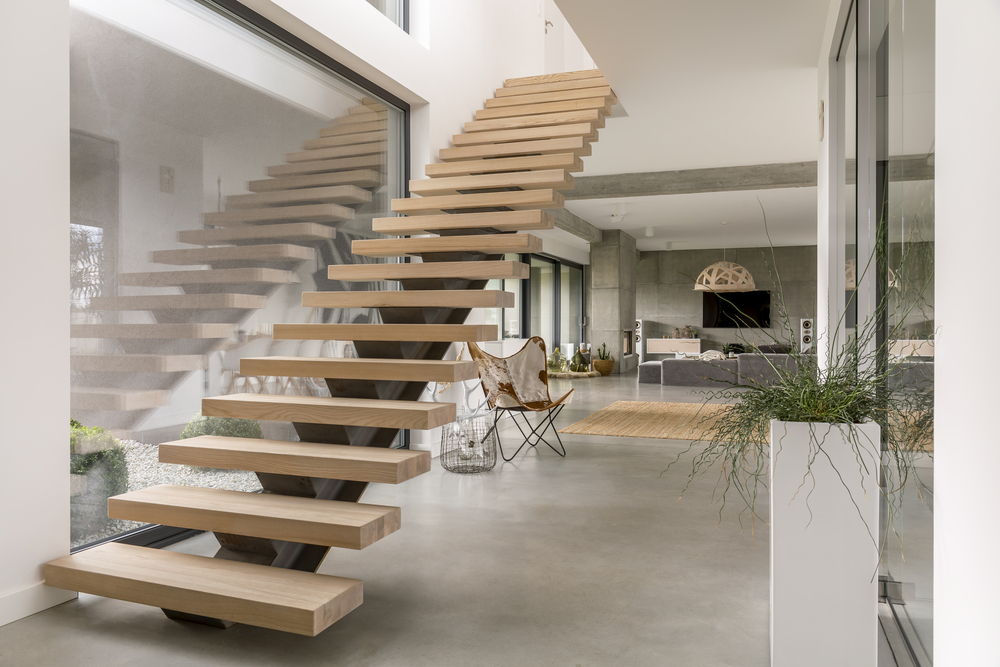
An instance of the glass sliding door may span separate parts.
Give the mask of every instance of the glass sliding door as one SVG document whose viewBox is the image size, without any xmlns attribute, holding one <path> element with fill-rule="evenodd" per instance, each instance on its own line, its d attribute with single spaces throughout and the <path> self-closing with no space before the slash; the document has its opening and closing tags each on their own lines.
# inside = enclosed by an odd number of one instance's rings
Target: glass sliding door
<svg viewBox="0 0 1000 667">
<path fill-rule="evenodd" d="M 558 317 L 556 311 L 558 301 L 556 292 L 557 266 L 555 261 L 532 254 L 530 261 L 530 277 L 529 282 L 530 300 L 530 336 L 540 336 L 545 342 L 546 348 L 550 353 L 558 345 L 555 336 Z"/>
<path fill-rule="evenodd" d="M 583 341 L 583 269 L 579 267 L 560 263 L 560 311 L 559 344 L 563 352 L 570 358 Z"/>
</svg>

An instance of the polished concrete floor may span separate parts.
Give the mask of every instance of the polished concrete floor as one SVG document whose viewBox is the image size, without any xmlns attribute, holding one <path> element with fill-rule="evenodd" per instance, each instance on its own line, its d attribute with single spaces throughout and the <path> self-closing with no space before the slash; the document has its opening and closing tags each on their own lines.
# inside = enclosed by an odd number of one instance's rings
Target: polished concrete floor
<svg viewBox="0 0 1000 667">
<path fill-rule="evenodd" d="M 442 470 L 436 460 L 431 472 L 399 486 L 372 485 L 364 501 L 402 506 L 403 529 L 362 552 L 334 550 L 320 572 L 364 579 L 364 604 L 315 639 L 239 625 L 226 631 L 170 621 L 157 609 L 88 595 L 0 629 L 0 665 L 22 667 L 68 665 L 192 665 L 509 666 L 764 666 L 768 664 L 768 526 L 739 524 L 736 503 L 722 511 L 713 503 L 714 475 L 695 481 L 679 501 L 691 465 L 687 442 L 564 435 L 568 455 L 564 460 L 543 446 L 482 475 L 455 475 Z M 633 375 L 561 383 L 576 388 L 576 400 L 558 419 L 564 426 L 617 400 L 701 401 L 697 391 L 637 384 Z M 214 536 L 203 535 L 173 547 L 194 553 L 213 554 Z M 508 430 L 505 442 L 517 442 Z"/>
</svg>

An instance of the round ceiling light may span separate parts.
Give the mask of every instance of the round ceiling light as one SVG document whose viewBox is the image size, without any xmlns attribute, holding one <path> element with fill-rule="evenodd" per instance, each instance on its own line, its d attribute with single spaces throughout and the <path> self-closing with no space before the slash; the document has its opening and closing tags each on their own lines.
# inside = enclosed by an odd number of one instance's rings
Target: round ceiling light
<svg viewBox="0 0 1000 667">
<path fill-rule="evenodd" d="M 752 276 L 746 268 L 734 262 L 722 261 L 713 264 L 704 269 L 698 276 L 694 290 L 699 291 L 724 292 L 741 292 L 754 291 L 756 287 Z"/>
</svg>

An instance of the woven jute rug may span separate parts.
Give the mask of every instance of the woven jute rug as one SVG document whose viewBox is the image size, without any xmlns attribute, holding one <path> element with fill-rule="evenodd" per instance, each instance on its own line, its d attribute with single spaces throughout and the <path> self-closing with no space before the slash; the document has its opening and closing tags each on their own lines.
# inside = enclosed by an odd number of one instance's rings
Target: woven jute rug
<svg viewBox="0 0 1000 667">
<path fill-rule="evenodd" d="M 719 413 L 729 408 L 724 405 L 706 405 L 699 403 L 678 403 L 619 401 L 560 430 L 559 433 L 686 440 L 711 439 L 710 432 Z"/>
</svg>

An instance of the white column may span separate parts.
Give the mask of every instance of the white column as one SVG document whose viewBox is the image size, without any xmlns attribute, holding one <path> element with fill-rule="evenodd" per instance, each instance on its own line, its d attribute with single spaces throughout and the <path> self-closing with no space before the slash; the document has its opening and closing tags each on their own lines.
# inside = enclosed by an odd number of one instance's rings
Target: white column
<svg viewBox="0 0 1000 667">
<path fill-rule="evenodd" d="M 936 273 L 936 343 L 934 593 L 934 664 L 938 667 L 1000 664 L 1000 515 L 997 475 L 1000 470 L 1000 435 L 997 431 L 997 384 L 989 346 L 1000 327 L 1000 307 L 987 275 L 1000 256 L 1000 122 L 997 115 L 1000 108 L 1000 5 L 994 0 L 939 0 L 936 5 Z M 968 334 L 978 332 L 976 345 Z"/>
</svg>

